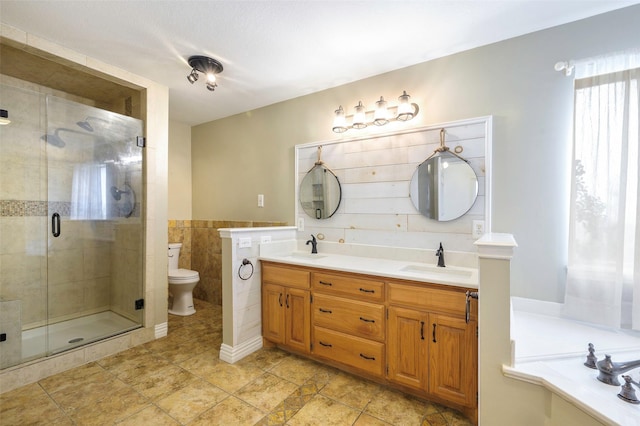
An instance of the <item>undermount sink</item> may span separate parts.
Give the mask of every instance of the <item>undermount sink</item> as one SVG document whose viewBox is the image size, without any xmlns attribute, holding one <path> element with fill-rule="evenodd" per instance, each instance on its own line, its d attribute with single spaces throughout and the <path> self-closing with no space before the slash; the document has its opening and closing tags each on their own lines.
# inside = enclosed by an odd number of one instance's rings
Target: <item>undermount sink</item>
<svg viewBox="0 0 640 426">
<path fill-rule="evenodd" d="M 317 260 L 325 257 L 327 256 L 316 254 L 308 253 L 296 252 L 286 256 L 287 257 L 291 257 L 300 259 Z"/>
<path fill-rule="evenodd" d="M 471 278 L 472 274 L 472 271 L 467 269 L 460 269 L 453 267 L 440 267 L 433 265 L 407 265 L 401 269 L 402 271 L 414 273 L 434 274 L 443 275 L 447 275 L 459 277 Z"/>
</svg>

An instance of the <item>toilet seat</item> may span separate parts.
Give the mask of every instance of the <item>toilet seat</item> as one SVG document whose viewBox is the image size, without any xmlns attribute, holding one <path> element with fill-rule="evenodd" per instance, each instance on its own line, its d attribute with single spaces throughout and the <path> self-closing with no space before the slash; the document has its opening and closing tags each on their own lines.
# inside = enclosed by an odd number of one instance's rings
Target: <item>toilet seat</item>
<svg viewBox="0 0 640 426">
<path fill-rule="evenodd" d="M 199 273 L 196 271 L 185 269 L 179 269 L 175 270 L 168 270 L 168 279 L 170 284 L 174 284 L 191 283 L 199 280 Z"/>
</svg>

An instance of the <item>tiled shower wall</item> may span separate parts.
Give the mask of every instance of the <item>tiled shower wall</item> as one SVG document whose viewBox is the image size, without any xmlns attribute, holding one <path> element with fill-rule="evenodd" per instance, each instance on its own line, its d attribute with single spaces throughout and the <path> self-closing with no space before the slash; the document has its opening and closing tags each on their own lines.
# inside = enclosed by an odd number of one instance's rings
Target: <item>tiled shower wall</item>
<svg viewBox="0 0 640 426">
<path fill-rule="evenodd" d="M 173 243 L 182 243 L 178 267 L 198 271 L 200 276 L 200 281 L 193 291 L 194 297 L 222 306 L 222 251 L 221 240 L 218 229 L 227 228 L 286 226 L 286 222 L 223 221 L 214 220 L 168 220 L 168 242 Z"/>
<path fill-rule="evenodd" d="M 17 122 L 1 128 L 0 162 L 0 301 L 18 301 L 20 316 L 11 320 L 18 321 L 22 330 L 62 320 L 111 309 L 133 317 L 133 295 L 141 295 L 142 269 L 138 255 L 137 265 L 132 265 L 131 249 L 136 243 L 139 254 L 141 245 L 141 231 L 137 231 L 137 240 L 130 228 L 134 221 L 140 229 L 139 214 L 132 218 L 112 221 L 69 220 L 70 193 L 73 165 L 70 150 L 53 147 L 47 150 L 41 137 L 45 132 L 44 95 L 50 94 L 87 104 L 91 102 L 37 85 L 3 75 L 1 89 L 2 107 L 10 110 L 11 118 Z M 48 241 L 48 227 L 50 212 L 59 211 L 63 224 L 63 234 L 54 241 Z M 140 271 L 135 279 L 130 271 Z M 135 188 L 138 194 L 142 194 L 142 188 Z M 47 168 L 52 177 L 48 178 Z"/>
</svg>

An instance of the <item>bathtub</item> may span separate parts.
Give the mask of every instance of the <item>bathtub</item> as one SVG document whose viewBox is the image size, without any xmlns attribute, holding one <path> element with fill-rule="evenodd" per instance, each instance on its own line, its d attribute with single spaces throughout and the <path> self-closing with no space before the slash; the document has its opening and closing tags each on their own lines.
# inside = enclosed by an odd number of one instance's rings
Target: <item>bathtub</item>
<svg viewBox="0 0 640 426">
<path fill-rule="evenodd" d="M 621 387 L 607 385 L 597 380 L 598 371 L 583 366 L 588 354 L 588 343 L 594 343 L 595 354 L 600 361 L 607 354 L 611 354 L 614 362 L 636 360 L 640 359 L 640 332 L 610 329 L 561 317 L 562 305 L 560 304 L 513 297 L 511 318 L 512 366 L 503 366 L 503 372 L 506 376 L 542 386 L 559 395 L 596 419 L 606 424 L 617 424 L 627 426 L 640 426 L 640 406 L 625 402 L 617 397 Z M 629 372 L 636 381 L 640 381 L 640 368 Z M 636 389 L 636 393 L 640 399 L 640 389 Z"/>
</svg>

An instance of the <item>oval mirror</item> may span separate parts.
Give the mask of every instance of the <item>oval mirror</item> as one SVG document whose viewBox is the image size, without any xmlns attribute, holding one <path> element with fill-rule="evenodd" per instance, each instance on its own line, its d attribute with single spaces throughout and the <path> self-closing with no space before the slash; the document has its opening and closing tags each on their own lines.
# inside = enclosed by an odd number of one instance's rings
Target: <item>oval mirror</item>
<svg viewBox="0 0 640 426">
<path fill-rule="evenodd" d="M 308 216 L 317 219 L 325 219 L 330 217 L 335 213 L 339 206 L 341 199 L 341 187 L 337 176 L 328 168 L 319 161 L 305 176 L 300 184 L 299 193 L 299 199 L 302 208 Z"/>
<path fill-rule="evenodd" d="M 475 172 L 467 162 L 459 157 L 449 152 L 445 151 L 429 158 L 419 165 L 414 173 L 410 183 L 410 197 L 415 208 L 423 215 L 429 218 L 440 221 L 450 221 L 463 215 L 471 208 L 475 201 L 478 193 L 478 181 Z"/>
</svg>

